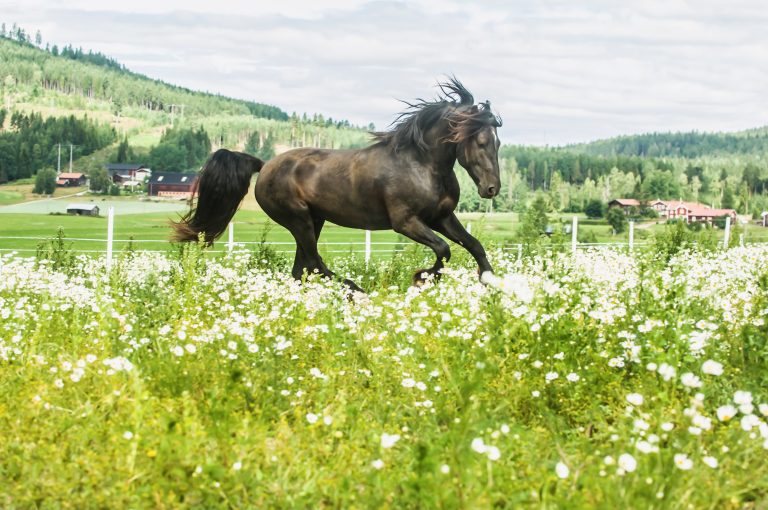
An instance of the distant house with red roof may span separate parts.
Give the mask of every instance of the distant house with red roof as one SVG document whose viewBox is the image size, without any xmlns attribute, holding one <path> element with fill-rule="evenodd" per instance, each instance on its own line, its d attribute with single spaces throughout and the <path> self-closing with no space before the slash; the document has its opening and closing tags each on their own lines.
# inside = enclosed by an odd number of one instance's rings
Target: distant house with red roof
<svg viewBox="0 0 768 510">
<path fill-rule="evenodd" d="M 623 208 L 635 207 L 639 207 L 642 205 L 640 201 L 636 199 L 618 198 L 609 202 L 608 206 L 610 207 L 615 206 L 619 206 Z"/>
<path fill-rule="evenodd" d="M 643 205 L 640 201 L 636 199 L 626 198 L 616 198 L 618 199 L 611 200 L 608 204 L 608 208 L 615 207 L 620 207 L 626 215 L 634 215 L 638 214 Z"/>
<path fill-rule="evenodd" d="M 657 200 L 651 203 L 651 207 L 657 211 L 661 217 L 668 219 L 684 219 L 687 223 L 694 222 L 710 222 L 716 218 L 730 216 L 732 220 L 736 220 L 737 212 L 733 209 L 725 209 L 713 208 L 699 203 L 682 201 L 671 201 Z"/>
<path fill-rule="evenodd" d="M 647 203 L 647 205 L 658 213 L 659 217 L 669 220 L 680 219 L 684 220 L 688 223 L 695 222 L 705 222 L 710 223 L 716 218 L 730 216 L 732 220 L 736 220 L 737 212 L 733 209 L 717 209 L 698 203 L 679 200 L 675 201 L 665 200 L 656 200 Z M 636 207 L 640 205 L 640 202 L 634 199 L 615 199 L 609 203 L 609 206 L 621 206 L 626 211 L 631 207 Z"/>
<path fill-rule="evenodd" d="M 85 186 L 87 182 L 86 174 L 80 173 L 60 173 L 57 178 L 57 186 L 64 187 Z"/>
</svg>

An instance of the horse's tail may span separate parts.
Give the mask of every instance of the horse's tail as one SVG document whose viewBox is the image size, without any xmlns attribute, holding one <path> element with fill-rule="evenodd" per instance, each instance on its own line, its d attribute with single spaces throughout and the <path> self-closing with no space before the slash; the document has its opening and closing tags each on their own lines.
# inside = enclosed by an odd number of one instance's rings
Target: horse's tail
<svg viewBox="0 0 768 510">
<path fill-rule="evenodd" d="M 193 193 L 197 195 L 196 206 L 190 201 L 190 210 L 177 222 L 172 222 L 172 240 L 179 242 L 197 241 L 202 232 L 206 246 L 210 245 L 224 232 L 246 194 L 249 188 L 252 175 L 261 170 L 264 162 L 256 157 L 240 152 L 234 152 L 224 149 L 219 149 L 207 160 L 201 171 Z"/>
</svg>

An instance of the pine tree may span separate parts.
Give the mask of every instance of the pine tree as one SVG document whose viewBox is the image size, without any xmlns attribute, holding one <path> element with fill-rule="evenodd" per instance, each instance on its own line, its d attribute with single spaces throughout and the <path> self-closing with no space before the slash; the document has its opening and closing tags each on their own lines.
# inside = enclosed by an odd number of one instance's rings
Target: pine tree
<svg viewBox="0 0 768 510">
<path fill-rule="evenodd" d="M 724 185 L 722 193 L 721 206 L 724 209 L 735 209 L 735 198 L 733 192 L 728 185 L 726 180 Z"/>
</svg>

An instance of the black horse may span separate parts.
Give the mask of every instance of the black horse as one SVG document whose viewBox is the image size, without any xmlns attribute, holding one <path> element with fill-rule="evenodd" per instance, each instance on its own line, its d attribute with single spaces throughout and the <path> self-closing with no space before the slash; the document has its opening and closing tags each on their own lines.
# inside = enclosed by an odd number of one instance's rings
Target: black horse
<svg viewBox="0 0 768 510">
<path fill-rule="evenodd" d="M 478 263 L 481 277 L 492 270 L 482 245 L 467 232 L 454 214 L 460 191 L 454 167 L 456 161 L 467 170 L 483 199 L 496 196 L 500 189 L 497 128 L 502 121 L 492 113 L 489 101 L 475 105 L 473 96 L 457 79 L 439 85 L 441 93 L 436 101 L 418 100 L 399 116 L 391 130 L 374 134 L 374 143 L 366 148 L 355 150 L 326 150 L 307 148 L 290 150 L 266 162 L 247 154 L 221 149 L 213 154 L 202 169 L 198 183 L 197 204 L 173 226 L 175 241 L 197 241 L 201 233 L 205 243 L 210 245 L 224 232 L 248 190 L 253 173 L 261 172 L 255 186 L 255 196 L 262 209 L 275 221 L 290 231 L 297 243 L 292 275 L 299 280 L 304 271 L 334 277 L 318 253 L 317 242 L 325 221 L 352 228 L 375 230 L 391 229 L 432 249 L 437 257 L 431 269 L 417 271 L 413 283 L 421 284 L 427 274 L 439 278 L 440 270 L 451 255 L 449 246 L 435 231 L 468 250 Z M 360 290 L 352 281 L 344 280 L 351 289 Z"/>
</svg>

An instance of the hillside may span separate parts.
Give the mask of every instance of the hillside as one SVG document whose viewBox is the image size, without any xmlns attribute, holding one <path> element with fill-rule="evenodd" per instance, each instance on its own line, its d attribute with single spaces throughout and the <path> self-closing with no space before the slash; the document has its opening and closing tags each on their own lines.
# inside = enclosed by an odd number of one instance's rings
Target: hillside
<svg viewBox="0 0 768 510">
<path fill-rule="evenodd" d="M 289 116 L 277 107 L 260 103 L 229 98 L 208 93 L 194 91 L 173 85 L 132 72 L 108 58 L 91 52 L 87 53 L 67 47 L 61 53 L 55 48 L 48 51 L 36 47 L 29 43 L 0 38 L 0 74 L 3 78 L 3 87 L 17 93 L 26 86 L 32 87 L 30 99 L 38 98 L 46 91 L 53 91 L 72 96 L 80 96 L 86 100 L 85 104 L 102 102 L 111 103 L 113 111 L 117 113 L 125 107 L 137 107 L 152 111 L 169 111 L 172 107 L 181 111 L 180 105 L 184 105 L 184 114 L 193 116 L 217 114 L 250 115 L 267 119 L 288 120 Z"/>
<path fill-rule="evenodd" d="M 186 89 L 135 73 L 106 56 L 69 47 L 60 50 L 55 46 L 43 49 L 32 44 L 24 37 L 9 38 L 0 36 L 0 109 L 5 111 L 5 122 L 0 122 L 0 131 L 9 129 L 13 113 L 38 113 L 45 117 L 85 117 L 112 126 L 120 138 L 127 137 L 132 146 L 148 149 L 158 143 L 163 132 L 172 127 L 203 128 L 210 136 L 214 147 L 243 148 L 249 136 L 256 132 L 263 138 L 268 138 L 275 146 L 292 147 L 304 145 L 327 147 L 349 147 L 367 144 L 368 136 L 365 130 L 352 126 L 346 121 L 336 121 L 317 115 L 288 114 L 276 106 Z"/>
</svg>

